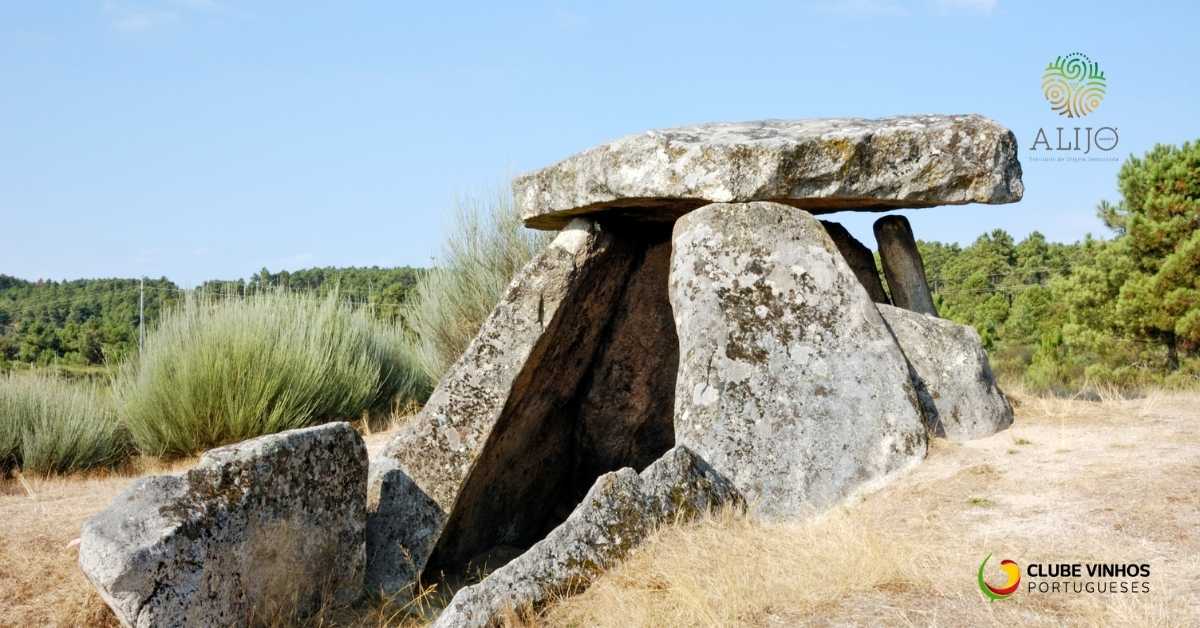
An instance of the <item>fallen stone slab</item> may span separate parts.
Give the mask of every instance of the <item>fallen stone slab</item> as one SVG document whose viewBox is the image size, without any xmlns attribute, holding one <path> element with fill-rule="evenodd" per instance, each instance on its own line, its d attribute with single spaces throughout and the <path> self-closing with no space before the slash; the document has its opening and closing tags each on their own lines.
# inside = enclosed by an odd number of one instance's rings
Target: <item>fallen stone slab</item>
<svg viewBox="0 0 1200 628">
<path fill-rule="evenodd" d="M 584 151 L 546 168 L 519 177 L 512 183 L 515 202 L 527 227 L 559 230 L 574 216 L 596 214 L 623 216 L 637 220 L 672 221 L 687 212 L 713 202 L 774 201 L 817 213 L 847 210 L 871 211 L 970 203 L 1007 203 L 1019 200 L 1023 192 L 1015 138 L 1009 130 L 980 115 L 924 115 L 873 119 L 847 118 L 716 123 L 644 132 Z"/>
<path fill-rule="evenodd" d="M 104 510 L 83 524 L 79 557 L 82 570 L 123 625 L 140 627 L 245 625 L 306 616 L 325 603 L 337 606 L 355 601 L 362 592 L 365 552 L 367 453 L 361 437 L 346 423 L 333 423 L 266 436 L 205 452 L 197 466 L 182 476 L 158 476 L 137 481 Z"/>
<path fill-rule="evenodd" d="M 914 381 L 931 434 L 957 441 L 962 441 L 985 437 L 1006 429 L 1012 424 L 1014 417 L 1011 405 L 997 385 L 980 338 L 973 328 L 947 320 L 881 304 L 879 310 L 889 328 L 895 336 L 913 371 Z"/>
<path fill-rule="evenodd" d="M 515 277 L 496 308 L 413 422 L 399 432 L 372 467 L 369 495 L 367 587 L 374 591 L 396 592 L 412 584 L 426 570 L 435 575 L 460 569 L 480 555 L 502 546 L 526 549 L 566 517 L 603 468 L 593 469 L 590 477 L 576 473 L 579 466 L 613 464 L 614 457 L 631 451 L 651 461 L 673 444 L 669 409 L 654 410 L 663 397 L 648 394 L 605 402 L 598 383 L 621 380 L 622 373 L 661 378 L 659 360 L 674 360 L 673 339 L 657 344 L 641 336 L 661 328 L 648 314 L 626 325 L 622 316 L 654 302 L 650 296 L 636 304 L 624 301 L 626 293 L 665 292 L 666 256 L 645 239 L 627 233 L 622 238 L 590 221 L 579 219 L 561 233 Z M 620 419 L 628 429 L 612 434 L 599 427 Z M 637 286 L 654 281 L 660 265 L 662 287 L 643 290 Z M 645 345 L 671 348 L 665 355 L 645 354 Z M 580 447 L 593 440 L 601 443 L 590 455 Z M 627 330 L 622 339 L 610 339 L 612 328 Z M 645 424 L 656 420 L 666 422 L 667 430 Z M 617 408 L 623 416 L 610 417 Z"/>
<path fill-rule="evenodd" d="M 680 344 L 675 417 L 676 442 L 696 452 L 739 489 L 754 512 L 769 518 L 795 517 L 828 507 L 857 489 L 919 462 L 925 456 L 927 437 L 905 359 L 873 303 L 819 222 L 806 212 L 776 203 L 712 204 L 681 217 L 674 227 L 670 293 Z"/>
<path fill-rule="evenodd" d="M 434 627 L 455 628 L 492 626 L 505 611 L 539 605 L 559 594 L 581 590 L 596 577 L 622 559 L 657 527 L 666 522 L 688 519 L 725 504 L 740 505 L 744 503 L 737 490 L 696 455 L 684 447 L 675 447 L 639 474 L 626 468 L 600 476 L 582 501 L 565 521 L 540 542 L 478 583 L 460 590 L 435 622 Z"/>
</svg>

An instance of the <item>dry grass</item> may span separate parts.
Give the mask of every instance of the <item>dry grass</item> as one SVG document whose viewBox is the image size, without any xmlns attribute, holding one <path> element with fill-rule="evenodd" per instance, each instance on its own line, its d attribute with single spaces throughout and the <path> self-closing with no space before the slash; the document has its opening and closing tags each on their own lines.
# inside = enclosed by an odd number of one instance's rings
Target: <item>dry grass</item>
<svg viewBox="0 0 1200 628">
<path fill-rule="evenodd" d="M 543 610 L 535 623 L 557 626 L 773 626 L 858 624 L 881 625 L 1111 625 L 1176 626 L 1200 624 L 1200 600 L 1191 585 L 1200 575 L 1200 501 L 1193 481 L 1200 469 L 1200 394 L 1154 393 L 1136 400 L 1110 394 L 1100 403 L 1018 396 L 1018 421 L 1013 429 L 993 437 L 961 445 L 937 441 L 926 462 L 890 486 L 809 523 L 763 525 L 726 513 L 686 526 L 663 529 L 623 564 L 601 578 L 588 591 Z M 983 557 L 990 552 L 1022 563 L 1055 561 L 1150 562 L 1152 593 L 1132 595 L 1017 594 L 1008 600 L 990 603 L 978 592 L 974 573 Z"/>
<path fill-rule="evenodd" d="M 692 524 L 663 528 L 621 565 L 580 595 L 563 599 L 524 622 L 514 617 L 507 623 L 559 626 L 659 626 L 682 625 L 763 626 L 862 624 L 877 625 L 1123 625 L 1172 626 L 1200 624 L 1200 600 L 1192 585 L 1200 576 L 1200 502 L 1195 480 L 1200 471 L 1200 393 L 1153 393 L 1134 400 L 1108 394 L 1100 403 L 1016 396 L 1018 420 L 1012 430 L 968 444 L 934 443 L 927 461 L 887 487 L 808 523 L 763 525 L 726 512 Z M 28 489 L 13 481 L 0 490 L 0 625 L 104 625 L 112 620 L 78 571 L 74 549 L 68 547 L 84 518 L 103 507 L 132 478 L 110 474 L 90 479 L 28 480 Z M 975 569 L 988 552 L 1024 563 L 1060 561 L 1150 562 L 1152 593 L 1132 595 L 1018 595 L 998 603 L 984 600 L 975 585 Z M 444 601 L 444 593 L 432 591 L 413 604 L 378 599 L 348 610 L 324 611 L 309 623 L 330 626 L 418 626 Z M 377 448 L 387 437 L 371 434 L 368 444 Z"/>
<path fill-rule="evenodd" d="M 65 478 L 20 476 L 0 483 L 0 626 L 118 626 L 115 619 L 76 566 L 77 550 L 74 544 L 83 521 L 103 508 L 136 477 L 149 473 L 176 472 L 191 465 L 192 461 L 181 461 L 169 467 L 156 462 L 138 460 L 122 473 L 110 472 Z"/>
</svg>

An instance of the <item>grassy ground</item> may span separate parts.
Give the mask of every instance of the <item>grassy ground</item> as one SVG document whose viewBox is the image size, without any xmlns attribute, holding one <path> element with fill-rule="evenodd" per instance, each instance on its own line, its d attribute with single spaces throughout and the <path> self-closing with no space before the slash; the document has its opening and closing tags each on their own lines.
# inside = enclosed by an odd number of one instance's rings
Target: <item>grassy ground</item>
<svg viewBox="0 0 1200 628">
<path fill-rule="evenodd" d="M 581 594 L 543 610 L 528 623 L 550 625 L 643 626 L 686 625 L 763 626 L 862 624 L 913 625 L 1126 625 L 1171 626 L 1200 624 L 1200 595 L 1192 588 L 1200 575 L 1200 502 L 1195 479 L 1200 473 L 1200 394 L 1158 393 L 1141 399 L 1092 402 L 1021 398 L 1016 426 L 1003 434 L 961 445 L 937 442 L 924 463 L 888 487 L 808 524 L 758 525 L 727 513 L 697 524 L 665 528 L 633 556 Z M 76 568 L 72 543 L 84 518 L 102 508 L 132 479 L 111 474 L 102 478 L 12 481 L 0 488 L 0 625 L 103 625 L 111 620 Z M 979 563 L 987 553 L 1019 562 L 1150 562 L 1150 594 L 1027 594 L 1023 590 L 1006 601 L 987 602 L 974 582 Z M 400 623 L 403 613 L 385 605 L 359 608 L 334 623 L 373 626 Z M 375 435 L 368 439 L 375 447 L 387 436 Z"/>
</svg>

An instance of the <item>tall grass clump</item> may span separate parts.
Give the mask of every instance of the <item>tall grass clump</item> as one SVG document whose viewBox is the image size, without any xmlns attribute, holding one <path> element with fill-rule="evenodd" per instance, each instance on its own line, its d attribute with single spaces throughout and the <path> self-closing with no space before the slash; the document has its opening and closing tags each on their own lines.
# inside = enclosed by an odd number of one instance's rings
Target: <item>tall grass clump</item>
<svg viewBox="0 0 1200 628">
<path fill-rule="evenodd" d="M 113 467 L 126 460 L 130 452 L 127 435 L 120 425 L 105 391 L 91 382 L 73 382 L 42 374 L 14 374 L 0 376 L 0 476 L 19 466 L 24 472 L 43 475 L 68 473 L 101 467 Z"/>
<path fill-rule="evenodd" d="M 422 381 L 410 353 L 410 346 L 400 327 L 377 319 L 368 310 L 352 308 L 335 293 L 323 297 L 278 291 L 257 294 L 244 299 L 191 296 L 164 317 L 159 327 L 149 334 L 141 356 L 120 368 L 113 389 L 121 416 L 141 452 L 156 456 L 177 456 L 265 434 L 337 420 L 355 420 L 368 413 L 386 410 L 393 399 L 422 396 Z"/>
<path fill-rule="evenodd" d="M 443 246 L 442 258 L 434 269 L 423 275 L 415 287 L 403 311 L 403 318 L 414 335 L 414 353 L 418 364 L 431 383 L 438 381 L 464 351 L 502 295 L 512 278 L 549 240 L 548 233 L 525 229 L 509 196 L 498 194 L 486 201 L 468 200 L 459 203 L 454 222 Z"/>
</svg>

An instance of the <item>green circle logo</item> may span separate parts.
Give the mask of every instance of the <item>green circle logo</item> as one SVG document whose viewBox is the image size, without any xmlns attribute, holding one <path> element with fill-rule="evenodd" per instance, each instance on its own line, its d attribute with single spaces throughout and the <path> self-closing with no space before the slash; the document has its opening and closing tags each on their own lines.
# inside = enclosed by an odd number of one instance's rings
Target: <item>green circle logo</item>
<svg viewBox="0 0 1200 628">
<path fill-rule="evenodd" d="M 1042 78 L 1043 93 L 1052 110 L 1070 118 L 1083 117 L 1098 108 L 1106 93 L 1106 79 L 1098 64 L 1082 53 L 1074 52 L 1068 55 L 1058 57 L 1045 68 Z"/>
</svg>

